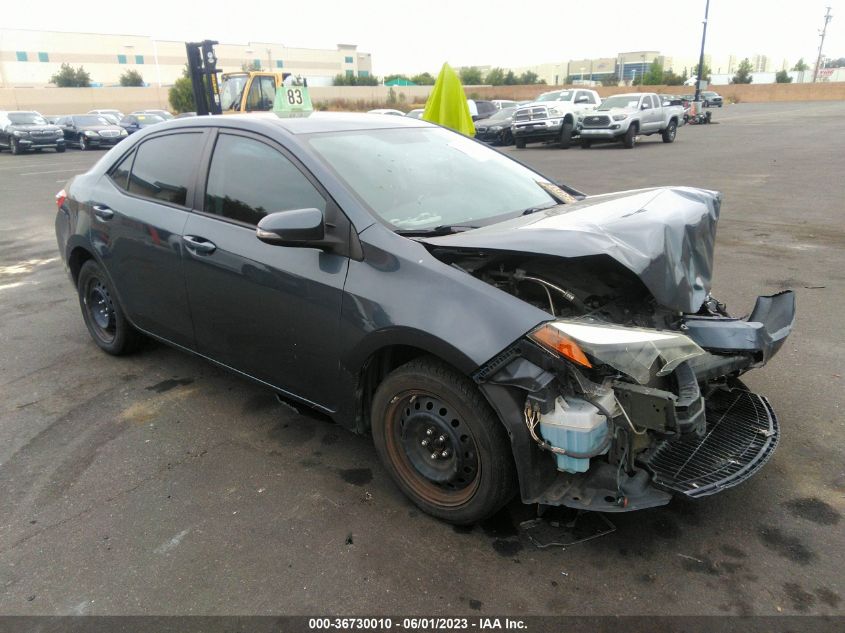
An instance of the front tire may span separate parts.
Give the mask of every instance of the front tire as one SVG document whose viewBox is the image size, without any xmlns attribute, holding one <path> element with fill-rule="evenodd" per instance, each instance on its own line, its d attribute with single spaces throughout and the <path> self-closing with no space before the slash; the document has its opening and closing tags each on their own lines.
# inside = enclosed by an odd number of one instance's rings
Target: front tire
<svg viewBox="0 0 845 633">
<path fill-rule="evenodd" d="M 78 141 L 79 147 L 81 151 L 86 151 L 90 148 L 89 147 L 86 137 L 84 135 L 80 135 L 78 139 Z"/>
<path fill-rule="evenodd" d="M 13 155 L 17 155 L 21 154 L 23 150 L 20 147 L 16 139 L 11 137 L 10 142 L 10 153 Z"/>
<path fill-rule="evenodd" d="M 572 123 L 565 122 L 562 126 L 560 141 L 559 145 L 561 149 L 568 149 L 571 145 L 573 127 Z"/>
<path fill-rule="evenodd" d="M 103 351 L 113 355 L 122 355 L 130 353 L 136 349 L 142 340 L 142 335 L 132 327 L 125 316 L 110 282 L 99 264 L 93 260 L 89 260 L 83 264 L 78 277 L 77 285 L 78 295 L 84 321 L 93 340 Z"/>
<path fill-rule="evenodd" d="M 503 426 L 471 380 L 435 358 L 420 358 L 400 367 L 388 375 L 375 391 L 372 407 L 372 433 L 377 453 L 396 484 L 424 512 L 451 523 L 463 525 L 474 524 L 494 514 L 513 496 L 515 475 L 509 441 Z"/>
<path fill-rule="evenodd" d="M 629 149 L 634 148 L 636 142 L 636 138 L 638 131 L 637 127 L 633 125 L 630 125 L 623 138 L 623 143 L 624 147 Z"/>
<path fill-rule="evenodd" d="M 675 140 L 677 129 L 677 125 L 675 121 L 670 121 L 670 122 L 666 129 L 661 132 L 663 143 L 671 143 Z"/>
</svg>

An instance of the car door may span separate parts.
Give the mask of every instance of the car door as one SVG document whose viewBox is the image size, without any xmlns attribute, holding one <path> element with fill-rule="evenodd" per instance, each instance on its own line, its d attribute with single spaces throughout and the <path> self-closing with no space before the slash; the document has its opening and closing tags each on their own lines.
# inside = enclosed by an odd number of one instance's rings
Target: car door
<svg viewBox="0 0 845 633">
<path fill-rule="evenodd" d="M 330 409 L 335 405 L 334 389 L 338 370 L 338 332 L 343 286 L 348 266 L 348 257 L 314 248 L 273 245 L 257 240 L 256 225 L 267 213 L 304 208 L 318 208 L 324 212 L 327 227 L 350 229 L 349 222 L 321 187 L 284 148 L 263 137 L 232 131 L 219 131 L 210 157 L 201 208 L 189 218 L 183 237 L 186 247 L 185 272 L 198 352 L 288 393 Z"/>
<path fill-rule="evenodd" d="M 655 128 L 654 117 L 654 110 L 650 95 L 643 95 L 640 99 L 640 132 L 644 134 L 653 132 Z"/>
<path fill-rule="evenodd" d="M 194 339 L 182 267 L 183 246 L 181 236 L 193 202 L 198 162 L 204 146 L 206 131 L 189 129 L 181 132 L 158 135 L 147 138 L 121 159 L 96 185 L 89 206 L 92 217 L 91 240 L 117 290 L 121 304 L 133 324 L 145 331 L 187 348 L 194 348 Z"/>
</svg>

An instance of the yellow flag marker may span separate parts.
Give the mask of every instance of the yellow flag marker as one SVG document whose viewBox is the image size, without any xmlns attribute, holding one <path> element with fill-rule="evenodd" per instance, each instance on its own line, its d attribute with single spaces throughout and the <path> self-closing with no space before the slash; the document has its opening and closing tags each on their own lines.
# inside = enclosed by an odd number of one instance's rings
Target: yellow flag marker
<svg viewBox="0 0 845 633">
<path fill-rule="evenodd" d="M 422 119 L 434 123 L 447 127 L 470 137 L 475 136 L 475 128 L 470 113 L 467 101 L 460 79 L 448 63 L 444 63 L 426 104 Z"/>
</svg>

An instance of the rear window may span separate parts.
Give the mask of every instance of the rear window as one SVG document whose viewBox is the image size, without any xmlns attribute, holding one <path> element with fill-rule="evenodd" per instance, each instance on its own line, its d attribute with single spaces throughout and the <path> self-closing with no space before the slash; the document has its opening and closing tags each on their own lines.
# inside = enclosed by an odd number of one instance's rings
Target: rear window
<svg viewBox="0 0 845 633">
<path fill-rule="evenodd" d="M 110 177 L 116 185 L 122 189 L 127 190 L 128 188 L 129 176 L 135 152 L 133 150 L 115 166 L 110 173 Z"/>
<path fill-rule="evenodd" d="M 139 196 L 183 206 L 187 204 L 187 192 L 193 184 L 196 164 L 200 154 L 202 142 L 202 132 L 175 134 L 153 138 L 142 143 L 136 151 L 136 155 L 129 180 L 128 191 Z"/>
</svg>

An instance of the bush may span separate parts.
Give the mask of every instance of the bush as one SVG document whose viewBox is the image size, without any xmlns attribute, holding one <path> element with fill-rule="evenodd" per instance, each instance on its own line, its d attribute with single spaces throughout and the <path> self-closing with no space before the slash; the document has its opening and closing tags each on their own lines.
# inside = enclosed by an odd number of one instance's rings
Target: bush
<svg viewBox="0 0 845 633">
<path fill-rule="evenodd" d="M 752 83 L 751 73 L 753 68 L 748 58 L 745 58 L 739 65 L 738 69 L 732 80 L 732 84 L 748 84 Z"/>
<path fill-rule="evenodd" d="M 169 91 L 168 100 L 174 113 L 190 112 L 198 110 L 197 109 L 194 99 L 192 83 L 189 77 L 187 65 L 183 69 L 182 77 L 176 80 Z"/>
<path fill-rule="evenodd" d="M 786 70 L 781 70 L 776 73 L 776 83 L 791 83 L 792 79 Z"/>
<path fill-rule="evenodd" d="M 136 70 L 126 70 L 120 77 L 119 81 L 121 86 L 128 87 L 140 87 L 145 85 L 142 75 Z"/>
<path fill-rule="evenodd" d="M 85 71 L 83 65 L 75 69 L 66 63 L 62 63 L 59 71 L 52 76 L 50 82 L 55 84 L 58 87 L 90 87 L 90 77 L 89 73 Z"/>
</svg>

